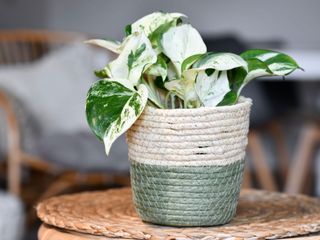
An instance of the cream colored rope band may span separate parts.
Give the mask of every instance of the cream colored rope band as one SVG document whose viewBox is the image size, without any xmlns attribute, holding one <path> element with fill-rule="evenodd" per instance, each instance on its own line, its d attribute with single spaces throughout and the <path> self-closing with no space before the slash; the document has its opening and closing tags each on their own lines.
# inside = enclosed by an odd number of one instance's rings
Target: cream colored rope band
<svg viewBox="0 0 320 240">
<path fill-rule="evenodd" d="M 131 161 L 147 164 L 157 165 L 182 166 L 221 165 L 227 165 L 244 159 L 247 142 L 247 136 L 249 124 L 249 118 L 251 103 L 251 99 L 241 97 L 236 105 L 219 107 L 190 109 L 159 109 L 147 107 L 139 119 L 129 130 L 127 134 L 127 139 L 129 147 L 129 157 Z"/>
</svg>

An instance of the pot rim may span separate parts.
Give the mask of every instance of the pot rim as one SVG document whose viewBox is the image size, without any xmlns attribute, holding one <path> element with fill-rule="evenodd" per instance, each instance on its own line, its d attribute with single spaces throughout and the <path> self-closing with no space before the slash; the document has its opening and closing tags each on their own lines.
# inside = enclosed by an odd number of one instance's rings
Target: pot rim
<svg viewBox="0 0 320 240">
<path fill-rule="evenodd" d="M 204 107 L 194 108 L 185 108 L 165 109 L 155 108 L 151 106 L 146 105 L 145 111 L 147 111 L 151 113 L 156 113 L 160 114 L 169 115 L 174 113 L 174 115 L 177 114 L 185 115 L 192 114 L 190 115 L 197 114 L 203 114 L 209 112 L 227 112 L 237 110 L 243 108 L 250 108 L 252 104 L 252 99 L 241 96 L 240 96 L 238 101 L 236 104 L 227 106 Z"/>
</svg>

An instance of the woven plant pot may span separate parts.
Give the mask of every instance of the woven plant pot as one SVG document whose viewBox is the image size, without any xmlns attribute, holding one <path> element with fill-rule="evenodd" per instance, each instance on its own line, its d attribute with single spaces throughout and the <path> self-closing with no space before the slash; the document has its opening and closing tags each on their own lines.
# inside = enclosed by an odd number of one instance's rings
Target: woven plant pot
<svg viewBox="0 0 320 240">
<path fill-rule="evenodd" d="M 219 107 L 190 109 L 158 109 L 147 107 L 140 117 L 127 133 L 127 138 L 129 150 L 129 157 L 131 164 L 131 179 L 134 205 L 141 218 L 145 221 L 157 224 L 175 226 L 208 226 L 224 224 L 230 221 L 235 214 L 243 175 L 245 151 L 247 140 L 251 99 L 241 97 L 236 105 Z"/>
</svg>

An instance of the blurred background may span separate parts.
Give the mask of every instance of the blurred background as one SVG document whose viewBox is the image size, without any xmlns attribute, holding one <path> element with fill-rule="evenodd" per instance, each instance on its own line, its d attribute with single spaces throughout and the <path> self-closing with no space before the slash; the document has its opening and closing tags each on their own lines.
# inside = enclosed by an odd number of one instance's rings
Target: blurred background
<svg viewBox="0 0 320 240">
<path fill-rule="evenodd" d="M 316 196 L 320 195 L 320 92 L 320 44 L 319 15 L 320 1 L 284 0 L 280 1 L 230 0 L 218 1 L 210 0 L 186 1 L 122 0 L 0 0 L 0 180 L 0 232 L 2 240 L 36 239 L 37 224 L 33 207 L 42 199 L 59 194 L 96 189 L 104 189 L 129 185 L 129 166 L 127 158 L 127 148 L 124 136 L 115 143 L 109 157 L 105 157 L 103 145 L 92 135 L 86 123 L 84 112 L 84 105 L 86 93 L 95 78 L 92 71 L 101 68 L 114 57 L 105 51 L 85 46 L 82 40 L 90 38 L 107 38 L 121 40 L 124 35 L 124 27 L 145 15 L 155 11 L 181 12 L 187 15 L 192 25 L 200 31 L 210 51 L 226 51 L 238 53 L 251 48 L 265 48 L 284 52 L 292 56 L 305 71 L 298 71 L 286 78 L 262 78 L 251 83 L 245 88 L 244 95 L 253 99 L 246 169 L 243 186 L 292 193 L 303 193 Z"/>
</svg>

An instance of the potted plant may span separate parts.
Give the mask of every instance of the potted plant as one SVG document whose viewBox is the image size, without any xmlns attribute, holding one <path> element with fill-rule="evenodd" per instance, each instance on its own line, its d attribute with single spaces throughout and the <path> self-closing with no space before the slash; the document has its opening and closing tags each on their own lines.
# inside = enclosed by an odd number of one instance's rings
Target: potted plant
<svg viewBox="0 0 320 240">
<path fill-rule="evenodd" d="M 179 13 L 168 13 L 156 12 L 142 18 L 125 28 L 126 36 L 122 42 L 97 39 L 86 41 L 118 54 L 117 58 L 109 63 L 104 69 L 94 72 L 102 79 L 93 84 L 88 93 L 86 103 L 86 115 L 90 127 L 97 137 L 103 141 L 107 155 L 114 140 L 128 130 L 127 135 L 134 205 L 141 218 L 147 222 L 175 226 L 206 226 L 224 224 L 231 220 L 235 213 L 242 179 L 247 138 L 251 100 L 240 96 L 242 88 L 252 80 L 261 76 L 284 76 L 299 68 L 298 64 L 290 57 L 282 53 L 268 50 L 250 50 L 238 55 L 231 53 L 219 53 L 207 52 L 206 46 L 197 30 L 183 20 L 186 16 Z"/>
</svg>

